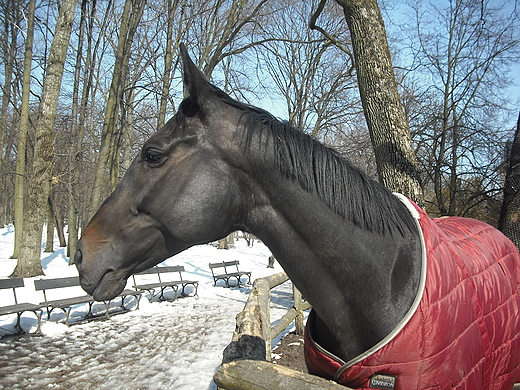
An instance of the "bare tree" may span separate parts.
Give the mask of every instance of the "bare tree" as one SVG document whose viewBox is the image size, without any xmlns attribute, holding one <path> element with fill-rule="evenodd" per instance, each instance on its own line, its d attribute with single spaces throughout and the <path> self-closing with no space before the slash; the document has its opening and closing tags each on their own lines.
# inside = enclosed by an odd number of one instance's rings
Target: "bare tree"
<svg viewBox="0 0 520 390">
<path fill-rule="evenodd" d="M 412 144 L 409 127 L 399 97 L 384 24 L 379 7 L 376 0 L 336 0 L 343 8 L 345 17 L 350 31 L 354 61 L 361 99 L 375 154 L 379 177 L 382 183 L 392 190 L 400 192 L 422 204 L 423 197 L 418 175 L 418 164 Z M 326 0 L 322 0 L 313 20 L 317 20 L 322 10 Z"/>
<path fill-rule="evenodd" d="M 74 16 L 75 0 L 63 0 L 60 9 L 45 75 L 39 114 L 34 151 L 33 172 L 29 181 L 29 194 L 25 224 L 22 236 L 22 244 L 20 248 L 20 255 L 12 277 L 30 277 L 43 274 L 40 260 L 42 229 L 51 188 L 52 166 L 54 154 L 53 147 L 53 138 L 56 110 L 61 84 L 66 54 L 69 43 Z"/>
<path fill-rule="evenodd" d="M 202 9 L 198 25 L 194 26 L 199 29 L 198 33 L 200 34 L 199 45 L 199 63 L 205 74 L 210 78 L 213 73 L 214 69 L 227 57 L 241 53 L 260 43 L 255 41 L 251 42 L 249 38 L 246 43 L 242 39 L 244 35 L 252 36 L 250 26 L 254 26 L 257 18 L 261 16 L 265 5 L 268 0 L 262 0 L 251 2 L 246 2 L 239 0 L 233 0 L 229 1 L 216 1 L 212 2 L 208 1 L 202 2 L 204 6 Z"/>
<path fill-rule="evenodd" d="M 4 15 L 3 22 L 3 28 L 0 36 L 1 44 L 2 56 L 4 64 L 4 82 L 1 89 L 2 93 L 0 112 L 0 148 L 7 151 L 11 148 L 5 147 L 8 139 L 8 128 L 9 118 L 13 116 L 11 103 L 13 99 L 12 84 L 15 77 L 14 67 L 18 35 L 17 23 L 19 18 L 20 13 L 17 6 L 13 0 L 7 0 L 1 6 L 2 14 Z M 6 191 L 6 165 L 4 162 L 9 156 L 8 152 L 5 154 L 0 152 L 0 227 L 3 227 L 6 220 L 6 204 L 7 200 Z"/>
<path fill-rule="evenodd" d="M 22 234 L 24 230 L 25 208 L 26 160 L 26 146 L 30 123 L 30 113 L 29 109 L 31 82 L 32 55 L 34 34 L 34 27 L 36 0 L 30 0 L 28 9 L 27 22 L 27 27 L 23 73 L 22 92 L 22 100 L 20 110 L 20 117 L 17 148 L 14 199 L 15 236 L 14 247 L 12 258 L 17 258 L 19 257 Z"/>
<path fill-rule="evenodd" d="M 173 33 L 175 17 L 178 13 L 179 16 L 178 25 L 182 27 L 184 18 L 184 5 L 180 7 L 180 0 L 172 0 L 167 2 L 167 18 L 166 39 L 166 43 L 164 65 L 164 70 L 160 100 L 160 105 L 159 107 L 157 128 L 160 128 L 164 125 L 169 94 L 171 86 L 171 76 L 173 68 L 173 54 L 178 52 L 179 43 L 180 43 L 178 39 L 174 40 Z M 179 7 L 181 8 L 179 13 Z"/>
<path fill-rule="evenodd" d="M 296 128 L 308 133 L 314 138 L 335 145 L 336 135 L 342 132 L 345 123 L 352 122 L 361 109 L 355 80 L 352 70 L 353 64 L 349 55 L 326 39 L 318 32 L 307 29 L 309 15 L 312 11 L 313 2 L 306 3 L 302 6 L 301 2 L 279 1 L 280 10 L 276 12 L 277 18 L 264 27 L 267 35 L 277 39 L 262 44 L 268 50 L 259 50 L 259 54 L 278 92 L 286 103 L 288 121 Z M 323 13 L 322 19 L 326 24 L 325 28 L 336 37 L 336 42 L 347 37 L 347 30 L 340 7 L 331 2 L 332 6 Z M 259 78 L 263 82 L 266 71 L 260 73 Z M 266 83 L 271 94 L 274 87 Z"/>
<path fill-rule="evenodd" d="M 102 197 L 105 191 L 106 173 L 107 168 L 112 173 L 110 162 L 113 161 L 115 152 L 115 134 L 117 131 L 117 116 L 122 94 L 122 80 L 124 80 L 124 74 L 127 70 L 129 57 L 134 35 L 144 10 L 144 0 L 126 0 L 122 15 L 116 53 L 115 55 L 116 59 L 113 70 L 113 75 L 105 113 L 105 118 L 101 138 L 101 144 L 97 163 L 93 188 L 93 192 L 90 204 L 90 216 L 100 207 Z M 112 174 L 110 187 L 113 189 L 116 183 Z"/>
<path fill-rule="evenodd" d="M 477 2 L 466 0 L 455 0 L 445 4 L 430 3 L 426 9 L 424 4 L 415 2 L 410 5 L 415 19 L 404 26 L 403 33 L 413 32 L 409 38 L 414 62 L 409 65 L 415 76 L 415 113 L 409 113 L 421 163 L 426 188 L 431 188 L 428 194 L 429 211 L 439 215 L 470 215 L 471 209 L 487 203 L 501 193 L 501 173 L 498 168 L 502 161 L 503 142 L 507 129 L 500 117 L 507 105 L 504 96 L 504 86 L 509 85 L 508 68 L 511 61 L 520 59 L 520 41 L 518 17 L 510 14 L 504 9 L 494 8 L 487 2 Z"/>
</svg>

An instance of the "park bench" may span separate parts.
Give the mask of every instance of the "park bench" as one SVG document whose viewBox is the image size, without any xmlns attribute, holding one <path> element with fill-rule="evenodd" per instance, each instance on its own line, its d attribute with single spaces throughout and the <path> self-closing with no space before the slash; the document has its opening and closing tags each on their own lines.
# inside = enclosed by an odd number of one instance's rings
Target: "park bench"
<svg viewBox="0 0 520 390">
<path fill-rule="evenodd" d="M 0 289 L 12 289 L 13 293 L 13 300 L 14 304 L 0 307 L 0 316 L 15 314 L 17 314 L 17 321 L 15 327 L 16 333 L 25 333 L 21 326 L 21 317 L 24 312 L 33 312 L 37 318 L 37 328 L 33 334 L 41 334 L 41 329 L 42 305 L 40 305 L 29 303 L 18 303 L 16 292 L 16 288 L 24 287 L 24 278 L 13 278 L 11 279 L 0 279 Z"/>
<path fill-rule="evenodd" d="M 66 314 L 65 324 L 70 327 L 70 316 L 72 308 L 79 305 L 88 304 L 88 312 L 82 319 L 97 318 L 98 316 L 93 311 L 93 307 L 96 302 L 91 295 L 76 295 L 72 297 L 59 299 L 49 299 L 47 295 L 52 294 L 52 290 L 75 287 L 77 291 L 80 285 L 78 276 L 71 277 L 35 280 L 35 290 L 43 292 L 44 301 L 39 304 L 47 309 L 47 317 L 50 321 L 51 314 L 53 310 L 58 309 L 62 310 Z M 121 308 L 124 313 L 130 309 L 125 308 L 125 299 L 130 296 L 134 296 L 137 301 L 137 310 L 139 307 L 139 301 L 141 296 L 140 292 L 128 289 L 126 289 L 117 297 L 121 299 Z M 111 301 L 103 301 L 104 306 L 104 318 L 109 318 L 109 310 Z M 63 295 L 62 290 L 59 295 Z M 59 293 L 53 292 L 57 295 Z"/>
<path fill-rule="evenodd" d="M 184 289 L 189 285 L 193 286 L 195 290 L 193 295 L 197 295 L 198 281 L 186 280 L 182 278 L 182 272 L 185 272 L 184 266 L 156 266 L 133 275 L 134 288 L 139 291 L 147 291 L 150 295 L 150 301 L 158 296 L 160 300 L 165 300 L 164 291 L 170 287 L 176 295 L 180 287 L 182 288 L 180 295 L 183 296 L 187 296 Z M 157 282 L 144 283 L 144 279 L 149 279 L 149 275 L 156 275 Z M 172 274 L 166 277 L 165 274 Z"/>
<path fill-rule="evenodd" d="M 214 263 L 210 263 L 209 266 L 211 270 L 214 281 L 214 286 L 216 286 L 219 280 L 223 280 L 225 283 L 225 287 L 230 287 L 229 281 L 232 279 L 236 279 L 238 285 L 242 284 L 241 280 L 243 276 L 247 276 L 248 278 L 247 284 L 251 284 L 251 272 L 245 271 L 240 271 L 238 267 L 239 265 L 239 260 L 225 262 Z M 224 268 L 224 273 L 216 273 L 215 270 L 221 269 L 219 268 Z M 231 271 L 229 270 L 231 267 Z"/>
</svg>

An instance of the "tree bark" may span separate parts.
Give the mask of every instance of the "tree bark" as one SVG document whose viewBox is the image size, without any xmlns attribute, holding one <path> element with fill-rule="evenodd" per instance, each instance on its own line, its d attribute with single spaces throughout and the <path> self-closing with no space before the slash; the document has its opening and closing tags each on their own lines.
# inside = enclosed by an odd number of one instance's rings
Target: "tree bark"
<svg viewBox="0 0 520 390">
<path fill-rule="evenodd" d="M 46 242 L 44 252 L 47 253 L 54 253 L 54 230 L 55 226 L 54 219 L 54 215 L 53 204 L 51 199 L 49 196 L 48 201 L 47 219 L 46 234 Z"/>
<path fill-rule="evenodd" d="M 55 227 L 56 233 L 58 237 L 59 245 L 61 247 L 66 247 L 67 245 L 64 232 L 64 222 L 61 211 L 59 206 L 55 207 L 55 203 L 53 199 L 53 194 L 49 199 L 49 206 L 51 214 L 51 218 L 53 219 L 53 224 Z"/>
<path fill-rule="evenodd" d="M 24 230 L 24 214 L 26 170 L 26 150 L 27 138 L 30 124 L 29 117 L 30 113 L 29 108 L 31 77 L 32 54 L 34 31 L 35 8 L 36 0 L 30 0 L 27 18 L 27 30 L 25 46 L 24 68 L 22 86 L 22 96 L 19 131 L 18 138 L 16 162 L 14 201 L 14 213 L 15 229 L 14 246 L 12 258 L 17 258 L 19 257 L 22 234 Z"/>
<path fill-rule="evenodd" d="M 43 274 L 41 263 L 41 251 L 42 229 L 50 193 L 54 152 L 53 147 L 55 118 L 67 50 L 74 17 L 75 0 L 63 0 L 61 4 L 54 37 L 49 54 L 41 99 L 38 124 L 36 128 L 36 136 L 34 150 L 33 172 L 29 182 L 29 193 L 25 223 L 17 266 L 13 272 L 12 277 L 31 277 Z"/>
<path fill-rule="evenodd" d="M 355 65 L 361 99 L 375 154 L 379 177 L 381 182 L 390 189 L 402 193 L 420 204 L 423 204 L 423 195 L 418 176 L 418 165 L 412 143 L 408 122 L 401 104 L 394 73 L 383 20 L 376 0 L 336 0 L 343 8 L 345 16 L 351 35 Z"/>
<path fill-rule="evenodd" d="M 6 184 L 4 160 L 4 155 L 3 151 L 9 149 L 5 147 L 6 136 L 8 125 L 9 107 L 12 96 L 12 82 L 14 71 L 14 64 L 16 63 L 15 54 L 17 45 L 18 31 L 13 21 L 17 20 L 18 11 L 13 0 L 8 0 L 5 5 L 5 14 L 10 16 L 4 19 L 4 38 L 2 42 L 2 50 L 5 61 L 4 70 L 4 84 L 2 88 L 2 99 L 0 115 L 0 207 L 0 227 L 4 228 L 6 220 L 5 210 L 6 200 Z M 6 160 L 9 155 L 6 153 Z"/>
</svg>

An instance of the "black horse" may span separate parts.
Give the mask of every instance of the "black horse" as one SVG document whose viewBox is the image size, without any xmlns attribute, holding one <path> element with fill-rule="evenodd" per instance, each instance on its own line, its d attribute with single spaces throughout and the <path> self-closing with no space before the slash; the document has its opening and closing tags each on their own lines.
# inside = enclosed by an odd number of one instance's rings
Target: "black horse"
<svg viewBox="0 0 520 390">
<path fill-rule="evenodd" d="M 177 114 L 161 129 L 148 140 L 114 192 L 105 202 L 84 230 L 75 258 L 83 288 L 99 300 L 111 299 L 124 289 L 128 277 L 192 246 L 219 239 L 236 230 L 250 231 L 268 246 L 290 278 L 312 305 L 314 312 L 314 341 L 342 361 L 348 361 L 374 346 L 390 334 L 408 313 L 421 290 L 421 277 L 424 273 L 421 238 L 417 223 L 405 204 L 384 187 L 366 176 L 335 152 L 273 117 L 265 111 L 236 101 L 209 82 L 193 63 L 182 45 L 181 52 L 184 68 L 184 83 L 188 96 L 180 105 Z"/>
</svg>

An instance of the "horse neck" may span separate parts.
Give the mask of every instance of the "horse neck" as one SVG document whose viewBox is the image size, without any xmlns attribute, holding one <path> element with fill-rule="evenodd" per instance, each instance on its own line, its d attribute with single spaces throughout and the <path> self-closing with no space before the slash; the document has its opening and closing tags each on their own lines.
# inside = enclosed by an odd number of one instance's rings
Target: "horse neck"
<svg viewBox="0 0 520 390">
<path fill-rule="evenodd" d="M 335 213 L 315 194 L 306 191 L 296 182 L 276 172 L 256 178 L 255 204 L 249 211 L 246 228 L 263 240 L 271 250 L 290 278 L 312 305 L 318 315 L 318 321 L 323 327 L 316 336 L 318 343 L 337 356 L 347 360 L 370 348 L 387 335 L 397 325 L 411 305 L 417 291 L 420 271 L 420 248 L 418 237 L 393 236 L 374 233 L 359 227 Z"/>
</svg>

